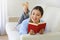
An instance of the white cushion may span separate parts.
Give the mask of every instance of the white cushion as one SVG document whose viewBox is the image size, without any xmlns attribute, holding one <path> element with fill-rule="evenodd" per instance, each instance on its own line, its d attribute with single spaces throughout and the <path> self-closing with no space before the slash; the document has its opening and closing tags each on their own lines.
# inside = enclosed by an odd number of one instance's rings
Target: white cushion
<svg viewBox="0 0 60 40">
<path fill-rule="evenodd" d="M 47 7 L 43 17 L 42 19 L 46 21 L 47 22 L 47 26 L 46 27 L 47 31 L 52 32 L 56 32 L 60 31 L 60 28 L 59 30 L 60 26 L 59 23 L 60 25 L 60 20 L 59 22 L 60 18 L 60 8 L 52 7 Z"/>
<path fill-rule="evenodd" d="M 10 22 L 6 23 L 6 30 L 8 31 L 12 31 L 16 30 L 16 28 L 17 22 Z"/>
</svg>

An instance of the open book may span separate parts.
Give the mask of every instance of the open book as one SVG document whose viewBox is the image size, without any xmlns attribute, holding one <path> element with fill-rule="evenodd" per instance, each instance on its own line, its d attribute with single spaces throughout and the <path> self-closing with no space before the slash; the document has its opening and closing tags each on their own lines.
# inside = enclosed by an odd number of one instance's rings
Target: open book
<svg viewBox="0 0 60 40">
<path fill-rule="evenodd" d="M 36 33 L 38 33 L 41 29 L 45 29 L 46 23 L 38 23 L 40 24 L 29 23 L 28 26 L 28 33 L 29 33 L 31 29 Z"/>
</svg>

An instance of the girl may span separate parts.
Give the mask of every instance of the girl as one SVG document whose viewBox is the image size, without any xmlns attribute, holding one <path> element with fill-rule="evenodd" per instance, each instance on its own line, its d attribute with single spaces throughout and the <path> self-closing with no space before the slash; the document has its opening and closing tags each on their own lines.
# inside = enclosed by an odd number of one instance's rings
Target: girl
<svg viewBox="0 0 60 40">
<path fill-rule="evenodd" d="M 37 33 L 42 34 L 43 34 L 45 29 L 46 23 L 43 21 L 41 19 L 43 15 L 43 11 L 42 7 L 38 6 L 37 6 L 33 8 L 31 12 L 30 17 L 29 19 L 24 20 L 20 26 L 19 33 L 22 34 L 28 34 L 33 35 Z"/>
</svg>

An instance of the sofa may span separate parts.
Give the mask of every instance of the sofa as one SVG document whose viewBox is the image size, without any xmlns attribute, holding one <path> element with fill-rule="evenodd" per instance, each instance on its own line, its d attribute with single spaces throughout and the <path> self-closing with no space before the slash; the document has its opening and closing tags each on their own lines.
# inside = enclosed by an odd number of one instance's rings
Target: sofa
<svg viewBox="0 0 60 40">
<path fill-rule="evenodd" d="M 19 33 L 16 28 L 17 22 L 8 22 L 6 25 L 6 30 L 8 37 L 9 40 L 60 40 L 60 8 L 48 7 L 47 6 L 46 11 L 42 19 L 46 21 L 47 24 L 46 29 L 44 34 L 40 35 L 27 35 L 29 34 L 25 35 L 19 35 Z"/>
<path fill-rule="evenodd" d="M 27 34 L 25 35 L 19 35 L 18 31 L 16 29 L 16 25 L 15 27 L 16 23 L 12 22 L 8 23 L 7 22 L 6 31 L 8 36 L 8 40 L 60 40 L 60 32 L 50 32 L 42 34 L 32 35 Z"/>
<path fill-rule="evenodd" d="M 20 35 L 16 28 L 17 22 L 8 22 L 6 25 L 6 31 L 8 36 L 8 40 L 60 40 L 60 7 L 49 5 L 51 6 L 47 5 L 49 6 L 42 5 L 42 6 L 44 10 L 44 14 L 42 18 L 44 21 L 45 19 L 46 24 L 47 22 L 45 33 L 43 34 L 31 35 L 27 34 L 23 35 Z"/>
</svg>

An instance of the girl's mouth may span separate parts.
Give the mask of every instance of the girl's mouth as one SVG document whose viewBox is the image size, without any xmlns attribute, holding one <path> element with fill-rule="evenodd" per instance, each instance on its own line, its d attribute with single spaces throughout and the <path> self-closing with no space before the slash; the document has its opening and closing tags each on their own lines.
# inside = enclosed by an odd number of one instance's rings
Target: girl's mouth
<svg viewBox="0 0 60 40">
<path fill-rule="evenodd" d="M 35 21 L 38 19 L 36 18 L 32 19 Z"/>
</svg>

